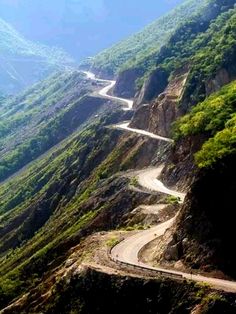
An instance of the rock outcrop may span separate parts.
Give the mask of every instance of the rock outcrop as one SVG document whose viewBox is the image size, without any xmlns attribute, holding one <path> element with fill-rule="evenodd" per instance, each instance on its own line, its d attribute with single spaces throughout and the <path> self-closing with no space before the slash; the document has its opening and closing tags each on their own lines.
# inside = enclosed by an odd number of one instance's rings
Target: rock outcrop
<svg viewBox="0 0 236 314">
<path fill-rule="evenodd" d="M 196 136 L 187 137 L 176 142 L 176 143 L 172 148 L 167 159 L 167 161 L 162 173 L 162 181 L 168 186 L 174 186 L 181 190 L 185 191 L 192 184 L 193 180 L 196 175 L 198 171 L 194 161 L 194 154 L 200 149 L 202 145 L 205 140 L 205 137 L 201 135 L 194 135 Z"/>
<path fill-rule="evenodd" d="M 235 229 L 235 221 L 236 217 L 235 208 L 236 178 L 235 180 L 236 162 L 235 164 L 236 156 L 233 155 L 222 160 L 213 168 L 200 171 L 188 195 L 185 203 L 178 218 L 176 227 L 173 233 L 173 240 L 166 250 L 166 255 L 170 257 L 169 251 L 173 251 L 173 245 L 181 248 L 182 254 L 179 256 L 172 254 L 172 259 L 180 258 L 182 262 L 194 269 L 200 269 L 204 271 L 220 271 L 236 279 L 235 265 L 236 261 L 234 249 L 232 245 L 233 230 Z"/>
<path fill-rule="evenodd" d="M 135 96 L 136 92 L 136 81 L 140 76 L 141 74 L 141 70 L 136 68 L 132 69 L 125 70 L 119 74 L 113 93 L 116 96 L 126 98 L 132 98 Z"/>
<path fill-rule="evenodd" d="M 188 66 L 173 73 L 172 78 L 163 93 L 159 94 L 159 95 L 150 105 L 140 106 L 137 110 L 131 123 L 131 126 L 135 128 L 144 128 L 149 131 L 156 134 L 167 137 L 171 137 L 171 128 L 172 124 L 181 114 L 181 110 L 178 106 L 178 103 L 182 96 L 188 74 Z M 160 87 L 156 88 L 157 91 L 161 91 L 166 84 L 166 74 L 158 72 L 159 78 L 164 81 L 160 81 Z"/>
<path fill-rule="evenodd" d="M 143 104 L 148 103 L 154 99 L 160 94 L 164 91 L 168 84 L 168 76 L 167 72 L 163 69 L 161 68 L 157 68 L 157 69 L 153 71 L 149 77 L 145 82 L 140 92 L 135 100 L 134 105 L 136 108 Z"/>
<path fill-rule="evenodd" d="M 223 86 L 229 83 L 234 79 L 236 78 L 236 72 L 235 75 L 234 75 L 225 69 L 223 68 L 219 70 L 214 78 L 207 81 L 205 85 L 206 91 L 206 96 L 208 96 L 215 92 L 217 92 Z"/>
</svg>

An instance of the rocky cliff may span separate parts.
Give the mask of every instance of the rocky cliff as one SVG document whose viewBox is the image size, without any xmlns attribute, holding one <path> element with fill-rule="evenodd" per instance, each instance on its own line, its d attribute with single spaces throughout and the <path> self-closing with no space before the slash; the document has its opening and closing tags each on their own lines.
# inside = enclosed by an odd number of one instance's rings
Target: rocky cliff
<svg viewBox="0 0 236 314">
<path fill-rule="evenodd" d="M 153 133 L 166 137 L 170 137 L 172 124 L 182 113 L 178 105 L 181 99 L 185 86 L 188 75 L 188 67 L 185 67 L 178 70 L 173 73 L 169 82 L 167 81 L 168 75 L 163 71 L 158 69 L 156 73 L 151 75 L 147 83 L 145 83 L 138 99 L 138 104 L 141 100 L 141 103 L 148 98 L 151 99 L 156 98 L 149 105 L 139 105 L 130 125 L 135 128 L 143 128 Z M 158 95 L 157 99 L 154 95 Z"/>
<path fill-rule="evenodd" d="M 133 98 L 135 95 L 137 91 L 136 88 L 136 81 L 138 78 L 140 74 L 140 70 L 138 69 L 129 69 L 122 72 L 118 75 L 117 82 L 116 84 L 113 92 L 116 96 L 124 98 Z"/>
<path fill-rule="evenodd" d="M 235 156 L 231 156 L 222 160 L 211 169 L 200 171 L 188 195 L 185 203 L 178 218 L 171 245 L 178 245 L 179 249 L 177 260 L 180 259 L 184 264 L 193 269 L 198 269 L 209 272 L 217 270 L 236 279 L 235 262 L 235 253 L 232 245 L 232 239 L 235 222 L 235 203 L 234 196 L 236 192 L 235 167 Z"/>
</svg>

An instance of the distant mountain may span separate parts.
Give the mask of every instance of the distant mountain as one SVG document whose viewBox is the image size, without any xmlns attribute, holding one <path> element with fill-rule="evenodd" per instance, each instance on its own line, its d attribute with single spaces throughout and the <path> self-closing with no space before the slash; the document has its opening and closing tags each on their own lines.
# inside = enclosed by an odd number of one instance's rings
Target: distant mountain
<svg viewBox="0 0 236 314">
<path fill-rule="evenodd" d="M 102 0 L 52 0 L 48 1 L 36 0 L 19 0 L 15 1 L 3 0 L 0 3 L 0 16 L 12 25 L 23 34 L 27 38 L 33 41 L 42 42 L 50 46 L 56 46 L 61 47 L 67 51 L 78 60 L 82 60 L 88 56 L 92 56 L 122 39 L 138 31 L 153 20 L 167 12 L 184 0 L 158 0 L 149 0 L 148 5 L 143 1 L 130 0 L 125 2 L 125 10 L 123 1 L 117 0 L 110 1 Z"/>
<path fill-rule="evenodd" d="M 0 91 L 4 93 L 14 93 L 34 83 L 52 73 L 52 72 L 72 65 L 73 61 L 64 51 L 58 48 L 52 48 L 36 43 L 27 40 L 10 25 L 0 18 Z"/>
</svg>

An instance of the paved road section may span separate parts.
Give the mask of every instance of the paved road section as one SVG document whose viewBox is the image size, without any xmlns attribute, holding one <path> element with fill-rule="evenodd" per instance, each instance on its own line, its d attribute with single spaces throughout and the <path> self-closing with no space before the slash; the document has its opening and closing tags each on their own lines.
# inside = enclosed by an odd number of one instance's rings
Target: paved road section
<svg viewBox="0 0 236 314">
<path fill-rule="evenodd" d="M 169 228 L 174 224 L 175 218 L 173 218 L 165 222 L 147 230 L 138 232 L 134 235 L 127 238 L 118 244 L 112 249 L 111 254 L 112 259 L 118 262 L 125 263 L 155 271 L 180 278 L 180 277 L 198 282 L 203 282 L 213 286 L 218 289 L 227 291 L 236 292 L 236 282 L 214 278 L 177 271 L 170 269 L 166 269 L 157 267 L 153 267 L 147 264 L 140 262 L 138 257 L 141 249 L 146 245 L 155 239 L 163 235 L 166 231 Z M 139 184 L 146 189 L 150 189 L 150 190 L 164 193 L 172 196 L 179 197 L 182 202 L 183 202 L 185 196 L 184 194 L 170 189 L 164 186 L 164 185 L 161 181 L 157 179 L 160 175 L 162 170 L 162 166 L 155 168 L 149 168 L 139 172 L 137 176 Z M 109 95 L 109 91 L 113 88 L 116 83 L 115 81 L 104 80 L 96 78 L 94 74 L 90 72 L 84 72 L 87 76 L 90 79 L 106 83 L 108 83 L 108 85 L 100 90 L 98 95 L 123 102 L 127 105 L 127 111 L 133 108 L 133 101 Z M 135 129 L 129 127 L 129 123 L 122 123 L 116 126 L 117 128 L 159 139 L 168 142 L 173 142 L 171 139 L 165 138 L 143 130 Z"/>
<path fill-rule="evenodd" d="M 156 134 L 140 129 L 133 128 L 129 127 L 129 123 L 131 122 L 126 122 L 124 123 L 123 123 L 112 126 L 114 128 L 126 131 L 131 132 L 142 135 L 144 135 L 151 138 L 164 141 L 166 142 L 173 143 L 174 141 L 172 139 L 160 136 Z"/>
<path fill-rule="evenodd" d="M 137 176 L 138 182 L 141 186 L 152 191 L 160 192 L 180 199 L 181 202 L 183 202 L 185 197 L 185 193 L 178 192 L 174 190 L 172 190 L 168 188 L 158 179 L 156 179 L 160 176 L 164 166 L 160 166 L 156 168 L 148 168 L 144 170 L 137 172 Z"/>
<path fill-rule="evenodd" d="M 98 92 L 100 96 L 108 98 L 113 100 L 120 101 L 126 104 L 127 107 L 124 108 L 124 110 L 132 110 L 133 106 L 133 100 L 117 97 L 107 94 L 112 90 L 116 83 L 116 81 L 110 80 L 106 80 L 97 78 L 93 73 L 87 71 L 83 71 L 84 74 L 86 74 L 87 78 L 99 82 L 105 83 L 109 84 L 107 86 L 103 88 Z"/>
</svg>

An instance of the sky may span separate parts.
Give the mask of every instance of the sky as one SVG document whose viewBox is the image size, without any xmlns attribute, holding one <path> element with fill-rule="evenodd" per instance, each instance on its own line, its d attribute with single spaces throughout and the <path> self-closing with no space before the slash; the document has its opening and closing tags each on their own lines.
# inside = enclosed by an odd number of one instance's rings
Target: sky
<svg viewBox="0 0 236 314">
<path fill-rule="evenodd" d="M 59 46 L 65 49 L 78 60 L 88 56 L 91 56 L 139 30 L 160 16 L 166 13 L 184 0 L 0 0 L 0 17 L 11 23 L 16 29 L 29 39 L 50 45 Z"/>
</svg>

